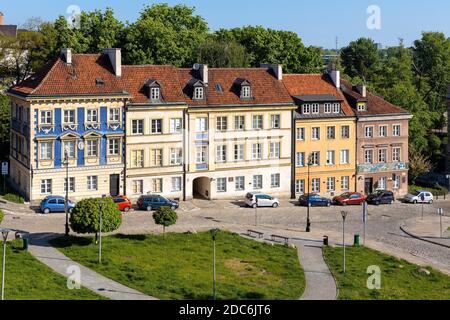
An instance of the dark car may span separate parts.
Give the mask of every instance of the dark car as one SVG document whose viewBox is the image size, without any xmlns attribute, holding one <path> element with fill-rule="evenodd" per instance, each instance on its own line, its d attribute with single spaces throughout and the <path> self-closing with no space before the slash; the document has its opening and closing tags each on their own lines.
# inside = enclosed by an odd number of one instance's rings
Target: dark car
<svg viewBox="0 0 450 320">
<path fill-rule="evenodd" d="M 370 204 L 378 205 L 383 204 L 393 204 L 395 200 L 393 192 L 385 190 L 378 190 L 368 196 L 367 197 L 366 201 Z"/>
<path fill-rule="evenodd" d="M 304 206 L 331 206 L 331 200 L 327 198 L 321 196 L 317 194 L 304 194 L 299 197 L 299 205 Z"/>
<path fill-rule="evenodd" d="M 333 203 L 339 205 L 359 205 L 367 200 L 366 199 L 362 194 L 355 192 L 348 192 L 338 196 L 334 197 L 333 199 Z"/>
<path fill-rule="evenodd" d="M 144 195 L 146 196 L 142 196 L 138 199 L 137 204 L 140 210 L 145 210 L 150 211 L 159 209 L 161 207 L 169 207 L 173 209 L 178 209 L 179 205 L 179 203 L 175 201 L 171 200 L 168 199 L 160 195 Z"/>
</svg>

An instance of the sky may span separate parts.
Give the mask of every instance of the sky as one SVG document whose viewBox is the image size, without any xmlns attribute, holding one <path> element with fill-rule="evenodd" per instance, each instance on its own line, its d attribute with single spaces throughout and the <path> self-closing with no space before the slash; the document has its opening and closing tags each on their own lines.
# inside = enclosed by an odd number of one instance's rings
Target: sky
<svg viewBox="0 0 450 320">
<path fill-rule="evenodd" d="M 386 47 L 398 44 L 399 38 L 404 39 L 406 45 L 412 45 L 414 40 L 420 38 L 423 31 L 441 31 L 450 37 L 450 0 L 309 0 L 279 0 L 273 1 L 259 0 L 181 0 L 175 1 L 169 0 L 155 1 L 133 0 L 106 0 L 102 1 L 80 0 L 0 0 L 0 11 L 5 14 L 5 23 L 21 25 L 30 17 L 40 17 L 50 22 L 60 15 L 69 16 L 67 11 L 70 6 L 74 5 L 85 11 L 109 7 L 113 8 L 118 19 L 131 22 L 136 20 L 144 6 L 162 2 L 172 5 L 183 4 L 196 7 L 196 13 L 206 19 L 212 31 L 222 28 L 229 28 L 247 25 L 261 25 L 265 27 L 294 31 L 299 34 L 305 44 L 319 46 L 326 48 L 336 48 L 336 36 L 339 48 L 345 46 L 351 41 L 361 37 L 369 37 Z"/>
</svg>

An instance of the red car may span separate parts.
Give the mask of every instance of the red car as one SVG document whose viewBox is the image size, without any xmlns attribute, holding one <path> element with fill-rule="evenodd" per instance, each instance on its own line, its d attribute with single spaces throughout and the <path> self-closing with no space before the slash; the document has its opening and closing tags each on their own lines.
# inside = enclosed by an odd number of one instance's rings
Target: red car
<svg viewBox="0 0 450 320">
<path fill-rule="evenodd" d="M 339 205 L 359 205 L 362 203 L 366 201 L 366 200 L 365 196 L 359 193 L 353 192 L 348 192 L 338 196 L 334 197 L 333 199 L 333 203 Z"/>
<path fill-rule="evenodd" d="M 125 196 L 116 196 L 118 197 L 114 197 L 113 200 L 118 206 L 118 208 L 120 211 L 127 212 L 132 208 L 132 204 L 130 200 Z"/>
</svg>

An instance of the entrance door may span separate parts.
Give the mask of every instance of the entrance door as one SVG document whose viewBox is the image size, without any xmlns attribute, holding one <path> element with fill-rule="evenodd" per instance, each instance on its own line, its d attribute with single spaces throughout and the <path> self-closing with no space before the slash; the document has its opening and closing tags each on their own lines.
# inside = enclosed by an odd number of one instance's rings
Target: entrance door
<svg viewBox="0 0 450 320">
<path fill-rule="evenodd" d="M 365 194 L 368 195 L 372 193 L 373 191 L 373 178 L 366 178 L 365 181 Z"/>
<path fill-rule="evenodd" d="M 110 175 L 110 195 L 114 197 L 119 195 L 119 185 L 120 175 L 118 174 L 112 174 L 114 175 Z"/>
</svg>

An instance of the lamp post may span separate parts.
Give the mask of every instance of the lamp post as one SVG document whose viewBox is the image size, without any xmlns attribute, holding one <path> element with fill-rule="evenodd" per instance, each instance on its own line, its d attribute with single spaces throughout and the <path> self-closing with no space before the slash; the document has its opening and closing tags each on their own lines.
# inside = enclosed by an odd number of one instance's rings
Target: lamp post
<svg viewBox="0 0 450 320">
<path fill-rule="evenodd" d="M 347 272 L 346 271 L 346 253 L 345 248 L 346 250 L 345 243 L 345 222 L 348 212 L 346 211 L 341 211 L 341 215 L 343 220 L 343 273 Z"/>
<path fill-rule="evenodd" d="M 310 232 L 310 228 L 311 224 L 310 219 L 310 177 L 310 167 L 312 164 L 312 154 L 311 152 L 308 156 L 307 163 L 307 217 L 306 232 Z"/>
<path fill-rule="evenodd" d="M 104 200 L 100 200 L 99 203 L 99 246 L 98 263 L 101 264 L 102 262 L 102 212 L 103 208 Z M 106 198 L 106 195 L 102 195 L 102 199 Z"/>
<path fill-rule="evenodd" d="M 2 269 L 1 296 L 1 300 L 4 300 L 4 294 L 5 280 L 5 276 L 6 256 L 6 244 L 9 232 L 13 231 L 9 229 L 0 229 L 1 233 L 2 233 L 3 243 L 3 252 Z"/>
<path fill-rule="evenodd" d="M 257 217 L 258 203 L 258 199 L 256 195 L 255 197 L 255 206 L 254 204 L 255 208 L 254 206 L 255 210 L 255 226 L 257 226 L 257 221 L 258 221 Z"/>
<path fill-rule="evenodd" d="M 212 237 L 213 243 L 213 300 L 216 300 L 216 253 L 215 242 L 217 235 L 220 230 L 218 229 L 211 229 L 210 232 Z"/>
<path fill-rule="evenodd" d="M 65 203 L 64 207 L 66 219 L 65 226 L 65 236 L 67 237 L 69 234 L 70 229 L 69 228 L 68 208 L 68 203 L 69 183 L 69 179 L 68 170 L 69 166 L 68 153 L 68 146 L 66 146 L 66 148 L 64 150 L 64 155 L 65 159 L 63 164 L 66 166 L 66 177 Z"/>
</svg>

